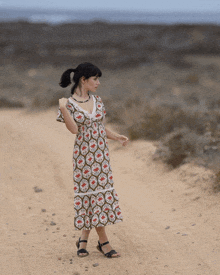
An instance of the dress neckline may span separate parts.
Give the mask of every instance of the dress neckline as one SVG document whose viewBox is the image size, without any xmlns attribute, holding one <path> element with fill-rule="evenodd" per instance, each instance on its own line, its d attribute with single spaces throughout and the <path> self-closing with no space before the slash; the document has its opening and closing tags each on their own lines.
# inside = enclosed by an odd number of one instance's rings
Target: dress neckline
<svg viewBox="0 0 220 275">
<path fill-rule="evenodd" d="M 96 101 L 94 95 L 92 95 L 93 103 L 93 109 L 92 113 L 88 113 L 90 112 L 84 109 L 80 106 L 70 97 L 69 99 L 73 105 L 77 107 L 78 109 L 90 116 L 93 116 L 95 114 L 96 108 Z"/>
</svg>

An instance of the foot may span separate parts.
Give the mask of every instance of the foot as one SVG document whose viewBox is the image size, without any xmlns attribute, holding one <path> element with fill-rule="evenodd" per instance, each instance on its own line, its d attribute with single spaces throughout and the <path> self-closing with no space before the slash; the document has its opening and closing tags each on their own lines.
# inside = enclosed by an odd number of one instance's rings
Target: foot
<svg viewBox="0 0 220 275">
<path fill-rule="evenodd" d="M 87 245 L 87 242 L 81 242 L 84 241 L 80 239 L 82 238 L 80 238 L 77 242 L 76 244 L 78 248 L 78 251 L 82 249 L 86 249 Z M 87 253 L 80 252 L 76 254 L 78 254 L 78 256 L 83 257 L 88 255 L 88 251 Z M 79 240 L 81 240 L 81 241 L 80 243 Z"/>
<path fill-rule="evenodd" d="M 101 246 L 101 248 L 104 254 L 105 254 L 111 251 L 112 249 L 111 245 L 108 243 L 108 244 Z M 115 257 L 117 257 L 115 258 L 122 256 L 120 254 L 116 252 L 116 254 L 112 254 L 111 258 L 112 256 L 112 258 Z M 104 243 L 100 241 L 100 244 Z"/>
</svg>

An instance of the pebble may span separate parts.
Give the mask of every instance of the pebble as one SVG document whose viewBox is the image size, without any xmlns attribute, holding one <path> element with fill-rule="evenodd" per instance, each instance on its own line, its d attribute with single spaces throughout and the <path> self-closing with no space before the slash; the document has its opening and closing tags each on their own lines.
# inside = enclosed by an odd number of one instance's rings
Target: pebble
<svg viewBox="0 0 220 275">
<path fill-rule="evenodd" d="M 182 234 L 182 236 L 188 236 L 188 234 Z"/>
<path fill-rule="evenodd" d="M 170 229 L 170 226 L 167 226 L 165 229 L 168 230 L 166 229 Z"/>
<path fill-rule="evenodd" d="M 53 213 L 52 216 L 55 216 L 57 214 Z"/>
<path fill-rule="evenodd" d="M 197 224 L 192 224 L 192 226 L 195 226 Z"/>
<path fill-rule="evenodd" d="M 23 235 L 27 235 L 27 233 L 23 233 Z"/>
<path fill-rule="evenodd" d="M 36 185 L 34 188 L 35 193 L 36 192 L 42 192 L 42 189 L 37 187 Z"/>
<path fill-rule="evenodd" d="M 64 234 L 63 237 L 66 237 L 68 235 Z"/>
<path fill-rule="evenodd" d="M 95 267 L 99 266 L 99 263 L 95 263 L 94 265 L 93 263 L 93 267 Z"/>
<path fill-rule="evenodd" d="M 53 226 L 57 225 L 56 224 L 55 222 L 51 221 L 50 225 Z"/>
<path fill-rule="evenodd" d="M 61 257 L 58 257 L 58 260 L 61 260 Z"/>
<path fill-rule="evenodd" d="M 41 212 L 46 212 L 46 209 L 41 209 Z"/>
</svg>

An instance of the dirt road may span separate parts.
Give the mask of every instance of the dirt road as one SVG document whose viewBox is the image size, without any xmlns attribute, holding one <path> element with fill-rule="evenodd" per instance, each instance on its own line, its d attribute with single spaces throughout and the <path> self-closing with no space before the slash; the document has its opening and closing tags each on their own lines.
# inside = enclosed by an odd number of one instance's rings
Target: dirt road
<svg viewBox="0 0 220 275">
<path fill-rule="evenodd" d="M 152 161 L 152 155 L 155 150 L 153 144 L 145 141 L 132 142 L 125 149 L 115 142 L 109 142 L 110 146 L 111 161 L 115 182 L 115 187 L 119 195 L 120 205 L 123 212 L 124 221 L 116 225 L 107 227 L 110 243 L 123 256 L 117 259 L 107 259 L 96 250 L 97 240 L 96 232 L 92 230 L 87 249 L 90 253 L 89 257 L 83 258 L 77 258 L 75 242 L 80 235 L 79 231 L 74 230 L 73 188 L 72 177 L 72 164 L 71 160 L 74 141 L 74 136 L 66 129 L 64 125 L 55 121 L 57 111 L 53 109 L 46 112 L 29 113 L 24 110 L 0 110 L 0 137 L 1 141 L 0 162 L 0 242 L 1 246 L 0 257 L 1 275 L 80 275 L 85 274 L 128 275 L 170 275 L 174 274 L 189 275 L 220 275 L 220 207 L 219 203 L 220 194 L 213 195 L 209 194 L 210 181 L 212 176 L 210 171 L 204 169 L 187 165 L 172 171 L 167 171 L 162 164 Z"/>
</svg>

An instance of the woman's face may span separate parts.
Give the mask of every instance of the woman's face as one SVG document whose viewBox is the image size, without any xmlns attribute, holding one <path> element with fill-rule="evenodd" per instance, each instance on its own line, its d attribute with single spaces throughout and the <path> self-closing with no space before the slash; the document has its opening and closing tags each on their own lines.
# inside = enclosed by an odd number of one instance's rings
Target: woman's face
<svg viewBox="0 0 220 275">
<path fill-rule="evenodd" d="M 97 76 L 93 76 L 85 80 L 84 87 L 90 91 L 92 92 L 96 92 L 96 90 L 98 87 L 100 83 L 99 81 L 99 77 Z"/>
</svg>

